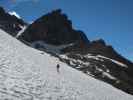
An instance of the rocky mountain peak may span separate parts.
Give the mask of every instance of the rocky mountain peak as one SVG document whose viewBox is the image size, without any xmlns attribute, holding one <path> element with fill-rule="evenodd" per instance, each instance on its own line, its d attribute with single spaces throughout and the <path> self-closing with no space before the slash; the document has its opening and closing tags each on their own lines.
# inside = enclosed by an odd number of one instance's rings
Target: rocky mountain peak
<svg viewBox="0 0 133 100">
<path fill-rule="evenodd" d="M 99 40 L 95 40 L 90 43 L 93 45 L 101 45 L 106 46 L 106 44 L 104 40 L 102 39 L 97 39 Z"/>
<path fill-rule="evenodd" d="M 71 21 L 68 19 L 67 15 L 63 14 L 61 10 L 59 9 L 57 10 L 55 10 L 50 13 L 47 14 L 38 19 L 32 24 L 30 25 L 20 38 L 21 38 L 29 42 L 42 41 L 43 41 L 49 44 L 56 45 L 61 45 L 73 43 L 76 43 L 80 41 L 89 42 L 89 41 L 84 33 L 80 31 L 78 31 L 74 29 L 73 29 Z"/>
<path fill-rule="evenodd" d="M 23 27 L 26 25 L 28 24 L 26 23 L 21 19 L 18 19 L 16 16 L 12 15 L 11 15 L 5 11 L 1 6 L 0 9 L 0 28 L 2 29 L 13 36 L 16 36 L 17 34 L 22 28 Z"/>
<path fill-rule="evenodd" d="M 6 13 L 5 12 L 4 10 L 1 6 L 0 8 L 0 14 Z"/>
</svg>

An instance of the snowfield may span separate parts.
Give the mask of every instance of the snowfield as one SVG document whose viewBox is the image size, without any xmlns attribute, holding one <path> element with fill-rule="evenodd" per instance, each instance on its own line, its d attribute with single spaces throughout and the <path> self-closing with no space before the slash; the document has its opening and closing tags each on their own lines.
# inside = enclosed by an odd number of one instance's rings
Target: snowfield
<svg viewBox="0 0 133 100">
<path fill-rule="evenodd" d="M 80 72 L 59 61 L 58 59 L 44 52 L 36 50 L 27 46 L 20 42 L 16 39 L 10 36 L 6 33 L 4 31 L 0 30 L 0 100 L 133 100 L 133 96 L 132 96 L 121 91 L 115 88 L 108 84 L 95 79 Z M 58 74 L 56 67 L 56 66 L 59 62 L 60 66 L 60 71 Z"/>
</svg>

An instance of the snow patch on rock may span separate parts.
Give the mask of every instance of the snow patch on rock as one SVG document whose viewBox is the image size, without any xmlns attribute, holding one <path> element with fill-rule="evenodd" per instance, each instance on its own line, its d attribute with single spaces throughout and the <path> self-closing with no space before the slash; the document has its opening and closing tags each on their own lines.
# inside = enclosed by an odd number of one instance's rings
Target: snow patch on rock
<svg viewBox="0 0 133 100">
<path fill-rule="evenodd" d="M 13 16 L 13 15 L 20 19 L 21 19 L 20 15 L 15 12 L 16 11 L 12 11 L 8 13 Z"/>
</svg>

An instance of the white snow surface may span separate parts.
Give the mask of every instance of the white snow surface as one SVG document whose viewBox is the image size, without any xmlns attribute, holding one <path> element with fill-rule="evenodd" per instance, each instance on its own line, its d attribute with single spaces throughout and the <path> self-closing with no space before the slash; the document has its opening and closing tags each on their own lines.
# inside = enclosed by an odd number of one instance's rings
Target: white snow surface
<svg viewBox="0 0 133 100">
<path fill-rule="evenodd" d="M 42 51 L 39 51 L 29 47 L 25 45 L 16 39 L 10 36 L 4 32 L 5 31 L 0 30 L 0 100 L 133 100 L 133 96 L 132 96 L 121 91 L 115 88 L 108 84 L 95 79 L 80 72 L 59 61 L 58 59 L 44 52 L 42 55 Z M 56 67 L 57 63 L 61 64 L 60 65 L 60 71 L 58 74 Z"/>
<path fill-rule="evenodd" d="M 124 64 L 123 63 L 110 58 L 104 56 L 98 55 L 97 56 L 97 57 L 106 59 L 111 61 L 123 67 L 128 68 L 128 66 Z"/>
<path fill-rule="evenodd" d="M 57 46 L 48 44 L 42 41 L 36 41 L 32 43 L 31 46 L 31 47 L 36 48 L 36 45 L 40 45 L 40 48 L 37 49 L 44 51 L 44 47 L 45 49 L 45 50 L 55 54 L 59 54 L 63 48 L 65 48 L 73 45 L 73 43 L 69 43 L 71 44 Z"/>
<path fill-rule="evenodd" d="M 97 60 L 104 61 L 104 59 L 110 60 L 112 62 L 122 67 L 128 68 L 128 66 L 124 64 L 123 63 L 113 59 L 100 55 L 97 55 L 95 56 L 91 54 L 86 55 L 87 58 L 91 58 Z"/>
<path fill-rule="evenodd" d="M 27 26 L 23 26 L 19 25 L 19 26 L 21 29 L 16 36 L 17 39 L 20 35 L 22 35 L 22 33 L 26 30 Z"/>
<path fill-rule="evenodd" d="M 14 11 L 9 12 L 10 15 L 13 15 L 20 19 L 21 19 L 20 15 L 19 15 Z"/>
</svg>

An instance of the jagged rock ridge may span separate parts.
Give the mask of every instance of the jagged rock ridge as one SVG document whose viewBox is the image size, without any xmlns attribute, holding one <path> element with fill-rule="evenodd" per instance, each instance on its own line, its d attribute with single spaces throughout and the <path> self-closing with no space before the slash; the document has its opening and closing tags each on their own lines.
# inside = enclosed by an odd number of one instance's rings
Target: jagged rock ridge
<svg viewBox="0 0 133 100">
<path fill-rule="evenodd" d="M 1 6 L 0 9 L 0 28 L 2 29 L 13 36 L 16 36 L 19 31 L 21 31 L 24 26 L 27 26 L 27 22 L 26 24 L 22 19 L 20 19 L 13 15 L 11 15 L 5 11 Z"/>
</svg>

